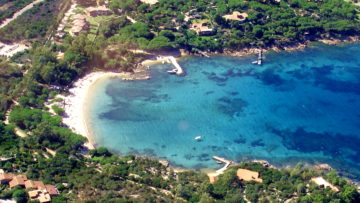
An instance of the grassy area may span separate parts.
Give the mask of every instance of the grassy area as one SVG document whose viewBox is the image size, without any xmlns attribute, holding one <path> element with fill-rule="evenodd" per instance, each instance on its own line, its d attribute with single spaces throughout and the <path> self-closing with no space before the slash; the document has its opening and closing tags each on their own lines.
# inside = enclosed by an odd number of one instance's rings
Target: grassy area
<svg viewBox="0 0 360 203">
<path fill-rule="evenodd" d="M 85 8 L 80 6 L 78 6 L 74 9 L 74 13 L 79 14 L 85 14 Z"/>
<path fill-rule="evenodd" d="M 95 39 L 97 31 L 98 31 L 99 26 L 102 22 L 110 20 L 117 16 L 114 15 L 110 15 L 112 16 L 96 16 L 98 17 L 87 16 L 87 21 L 88 21 L 90 25 L 89 34 L 87 35 L 89 40 L 93 41 Z"/>
<path fill-rule="evenodd" d="M 195 19 L 197 20 L 192 20 L 192 23 L 200 24 L 201 22 L 201 24 L 204 23 L 210 23 L 210 20 L 208 19 Z"/>
<path fill-rule="evenodd" d="M 96 34 L 91 33 L 90 32 L 87 36 L 90 41 L 91 41 L 95 40 L 96 36 Z"/>
<path fill-rule="evenodd" d="M 115 15 L 112 15 L 108 16 L 96 16 L 98 17 L 87 16 L 87 19 L 90 24 L 98 24 L 104 21 L 107 21 L 117 16 Z"/>
</svg>

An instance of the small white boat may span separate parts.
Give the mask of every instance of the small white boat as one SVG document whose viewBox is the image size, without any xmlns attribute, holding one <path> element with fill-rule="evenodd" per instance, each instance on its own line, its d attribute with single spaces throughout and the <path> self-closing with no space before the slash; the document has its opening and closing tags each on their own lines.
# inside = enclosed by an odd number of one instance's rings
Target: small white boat
<svg viewBox="0 0 360 203">
<path fill-rule="evenodd" d="M 195 140 L 201 140 L 202 138 L 202 136 L 199 136 L 195 137 Z"/>
</svg>

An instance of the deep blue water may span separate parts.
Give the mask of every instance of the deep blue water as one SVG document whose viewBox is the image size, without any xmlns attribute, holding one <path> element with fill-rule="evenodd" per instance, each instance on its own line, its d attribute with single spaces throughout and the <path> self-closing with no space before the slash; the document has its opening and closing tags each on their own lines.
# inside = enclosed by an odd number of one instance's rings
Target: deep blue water
<svg viewBox="0 0 360 203">
<path fill-rule="evenodd" d="M 311 163 L 328 163 L 352 178 L 360 180 L 360 56 L 360 44 L 354 43 L 340 46 L 331 46 L 319 45 L 308 48 L 303 51 L 275 53 L 267 53 L 263 66 L 251 65 L 256 56 L 241 57 L 217 56 L 209 58 L 189 57 L 179 61 L 188 74 L 183 77 L 167 74 L 166 70 L 173 68 L 169 63 L 151 66 L 152 79 L 144 81 L 122 81 L 118 79 L 108 79 L 96 84 L 89 111 L 89 121 L 97 143 L 121 154 L 133 153 L 158 157 L 167 159 L 175 166 L 198 169 L 219 167 L 211 158 L 214 154 L 238 161 L 253 159 L 265 159 L 277 165 L 283 166 L 293 164 L 299 161 L 305 161 Z M 193 139 L 197 136 L 204 136 L 203 140 L 199 142 Z"/>
</svg>

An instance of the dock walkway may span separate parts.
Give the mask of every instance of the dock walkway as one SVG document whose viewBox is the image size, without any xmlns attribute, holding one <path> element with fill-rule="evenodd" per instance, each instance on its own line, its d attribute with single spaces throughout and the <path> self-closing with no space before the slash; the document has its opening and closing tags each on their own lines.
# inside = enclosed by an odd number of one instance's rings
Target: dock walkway
<svg viewBox="0 0 360 203">
<path fill-rule="evenodd" d="M 162 60 L 169 63 L 174 64 L 172 65 L 176 68 L 167 72 L 171 73 L 174 73 L 178 75 L 184 75 L 185 73 L 181 66 L 178 63 L 175 58 L 176 57 L 170 56 L 159 56 L 158 59 Z"/>
<path fill-rule="evenodd" d="M 232 161 L 226 159 L 221 157 L 215 156 L 211 157 L 216 160 L 225 164 L 223 167 L 217 170 L 216 169 L 216 174 L 220 175 L 221 174 L 232 164 Z"/>
<path fill-rule="evenodd" d="M 225 170 L 232 164 L 233 164 L 233 162 L 224 158 L 217 156 L 213 156 L 212 158 L 217 161 L 226 164 L 221 168 L 219 169 L 214 172 L 211 172 L 207 174 L 210 180 L 210 183 L 215 183 L 218 179 L 217 175 L 218 176 L 224 173 Z"/>
<path fill-rule="evenodd" d="M 178 63 L 174 57 L 173 56 L 169 56 L 168 59 L 175 67 L 177 71 L 176 74 L 179 75 L 183 75 L 184 73 L 183 69 L 182 68 Z"/>
<path fill-rule="evenodd" d="M 252 62 L 254 64 L 260 65 L 261 67 L 262 63 L 263 59 L 264 59 L 263 54 L 263 52 L 260 48 L 258 51 L 258 59 L 257 60 Z"/>
</svg>

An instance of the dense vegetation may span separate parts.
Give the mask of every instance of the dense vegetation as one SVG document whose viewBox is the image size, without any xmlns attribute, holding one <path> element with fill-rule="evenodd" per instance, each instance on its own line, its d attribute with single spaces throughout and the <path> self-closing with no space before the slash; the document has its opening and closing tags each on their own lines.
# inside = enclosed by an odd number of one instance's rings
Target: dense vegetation
<svg viewBox="0 0 360 203">
<path fill-rule="evenodd" d="M 96 38 L 92 40 L 84 33 L 77 37 L 66 36 L 59 45 L 44 43 L 52 32 L 61 1 L 55 0 L 48 0 L 29 11 L 0 31 L 1 40 L 12 41 L 30 39 L 34 40 L 32 48 L 26 52 L 0 62 L 0 117 L 5 120 L 5 112 L 9 112 L 8 119 L 10 124 L 6 125 L 0 120 L 0 167 L 7 172 L 24 173 L 30 178 L 37 179 L 57 186 L 61 193 L 52 202 L 72 202 L 76 201 L 99 202 L 245 202 L 245 199 L 255 202 L 282 202 L 291 198 L 293 202 L 355 202 L 360 201 L 356 188 L 345 180 L 338 177 L 335 171 L 327 173 L 304 167 L 300 164 L 292 169 L 271 169 L 255 163 L 243 163 L 227 170 L 215 184 L 210 184 L 207 176 L 201 172 L 189 171 L 176 173 L 173 169 L 164 166 L 155 160 L 133 156 L 120 157 L 101 147 L 87 153 L 82 146 L 86 140 L 62 124 L 60 116 L 65 112 L 58 106 L 49 104 L 56 115 L 52 115 L 45 103 L 53 99 L 56 94 L 65 92 L 75 79 L 87 72 L 96 69 L 132 71 L 147 53 L 136 53 L 137 49 L 157 51 L 183 47 L 189 51 L 203 50 L 210 51 L 236 50 L 246 47 L 285 46 L 300 42 L 322 38 L 338 38 L 359 35 L 358 13 L 353 4 L 338 0 L 309 1 L 305 0 L 283 0 L 279 2 L 270 0 L 163 0 L 152 6 L 144 4 L 137 0 L 111 0 L 109 6 L 118 14 L 100 23 Z M 27 202 L 27 196 L 22 188 L 8 189 L 5 185 L 0 185 L 0 199 L 14 198 L 20 202 Z M 258 171 L 264 183 L 240 181 L 236 176 L 236 169 L 240 167 Z M 200 36 L 188 28 L 190 24 L 197 21 L 206 22 L 214 31 L 210 36 Z M 310 181 L 311 177 L 321 175 L 339 188 L 340 192 L 320 188 Z M 245 22 L 226 21 L 222 16 L 234 11 L 246 12 L 250 15 Z M 95 1 L 78 1 L 83 6 L 94 5 Z M 129 16 L 138 22 L 133 23 L 125 16 Z M 27 135 L 24 139 L 16 135 L 20 133 Z M 48 149 L 56 151 L 56 155 L 49 154 Z M 59 52 L 64 53 L 63 58 L 57 56 Z M 186 22 L 186 15 L 193 18 Z M 1 6 L 6 1 L 0 1 Z"/>
<path fill-rule="evenodd" d="M 118 40 L 134 42 L 141 48 L 148 49 L 157 49 L 170 46 L 187 48 L 189 50 L 198 49 L 212 51 L 221 51 L 225 49 L 237 50 L 246 47 L 257 46 L 255 47 L 286 46 L 321 38 L 339 38 L 359 34 L 358 11 L 352 3 L 341 0 L 325 0 L 321 1 L 313 0 L 284 0 L 280 1 L 268 0 L 194 0 L 190 1 L 178 0 L 161 0 L 155 5 L 142 4 L 137 0 L 111 0 L 110 7 L 115 11 L 120 11 L 134 18 L 138 22 L 131 25 L 118 26 L 118 33 L 113 37 Z M 205 22 L 214 32 L 208 36 L 199 36 L 193 30 L 189 29 L 190 25 L 200 21 Z M 223 16 L 234 11 L 244 12 L 248 14 L 248 18 L 244 21 L 226 20 Z"/>
<path fill-rule="evenodd" d="M 1 22 L 5 19 L 10 17 L 17 11 L 21 9 L 27 5 L 28 4 L 32 2 L 31 0 L 13 0 L 15 1 L 7 0 L 1 0 L 0 3 L 0 7 L 3 9 L 0 9 L 0 22 Z"/>
<path fill-rule="evenodd" d="M 23 74 L 21 70 L 18 66 L 11 64 L 5 61 L 1 61 L 0 64 L 0 85 L 1 83 L 0 92 L 0 112 L 5 112 L 6 109 L 8 109 L 16 93 L 14 93 L 16 88 L 18 84 L 22 79 Z"/>
<path fill-rule="evenodd" d="M 52 27 L 56 22 L 56 17 L 60 10 L 61 5 L 61 1 L 57 0 L 47 0 L 43 2 L 38 4 L 37 4 L 32 8 L 27 11 L 22 15 L 17 18 L 5 27 L 0 30 L 1 41 L 10 42 L 15 40 L 18 41 L 28 39 L 32 39 L 42 37 L 46 35 L 48 31 L 52 31 Z"/>
</svg>

